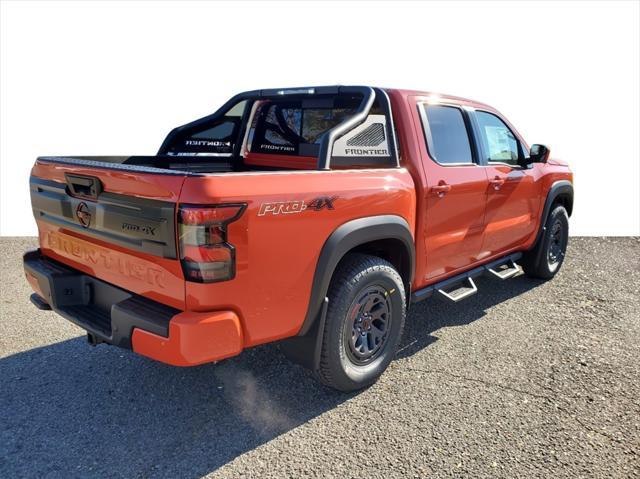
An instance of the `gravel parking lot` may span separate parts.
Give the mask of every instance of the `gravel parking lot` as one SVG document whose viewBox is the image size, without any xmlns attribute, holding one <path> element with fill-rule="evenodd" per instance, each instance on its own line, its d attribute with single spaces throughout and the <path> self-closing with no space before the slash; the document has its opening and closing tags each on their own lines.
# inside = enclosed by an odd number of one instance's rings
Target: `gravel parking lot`
<svg viewBox="0 0 640 479">
<path fill-rule="evenodd" d="M 302 477 L 552 477 L 640 477 L 640 238 L 572 238 L 564 268 L 555 280 L 545 283 L 520 276 L 504 282 L 487 277 L 477 281 L 481 293 L 456 305 L 436 297 L 411 309 L 401 351 L 379 383 L 358 394 L 344 395 L 323 388 L 299 367 L 288 362 L 274 344 L 256 348 L 223 363 L 187 369 L 166 366 L 109 346 L 89 347 L 81 330 L 51 312 L 39 312 L 28 302 L 29 290 L 21 269 L 21 252 L 37 243 L 31 238 L 1 238 L 2 264 L 0 339 L 0 477 Z"/>
</svg>

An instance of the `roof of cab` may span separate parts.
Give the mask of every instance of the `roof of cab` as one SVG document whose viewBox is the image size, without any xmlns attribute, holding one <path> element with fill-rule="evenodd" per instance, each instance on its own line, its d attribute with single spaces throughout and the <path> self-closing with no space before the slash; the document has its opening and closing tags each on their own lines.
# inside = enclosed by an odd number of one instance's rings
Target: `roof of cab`
<svg viewBox="0 0 640 479">
<path fill-rule="evenodd" d="M 337 93 L 342 89 L 373 88 L 378 88 L 387 92 L 397 94 L 405 98 L 411 96 L 415 96 L 436 97 L 441 100 L 485 108 L 493 110 L 495 109 L 487 104 L 466 98 L 442 93 L 396 88 L 377 87 L 370 85 L 319 85 L 315 86 L 298 87 L 280 88 L 274 88 L 249 91 L 241 93 L 231 100 L 234 100 L 241 96 L 245 97 L 252 96 L 257 97 L 284 96 L 294 94 L 310 95 L 317 94 Z"/>
<path fill-rule="evenodd" d="M 430 97 L 457 103 L 462 103 L 492 109 L 494 108 L 484 103 L 474 100 L 453 95 L 436 92 L 423 91 L 406 89 L 388 88 L 382 88 L 388 92 L 395 92 L 403 97 L 418 96 Z"/>
</svg>

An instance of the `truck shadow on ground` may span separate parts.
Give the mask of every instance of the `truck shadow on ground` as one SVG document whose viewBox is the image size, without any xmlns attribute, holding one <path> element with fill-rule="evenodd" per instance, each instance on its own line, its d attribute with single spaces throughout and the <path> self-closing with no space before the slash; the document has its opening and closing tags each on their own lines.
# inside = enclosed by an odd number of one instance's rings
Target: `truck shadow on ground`
<svg viewBox="0 0 640 479">
<path fill-rule="evenodd" d="M 464 326 L 482 318 L 490 308 L 542 285 L 545 281 L 527 277 L 522 274 L 504 281 L 488 275 L 481 276 L 475 279 L 479 293 L 455 304 L 436 292 L 431 298 L 411 306 L 406 322 L 404 336 L 398 352 L 396 358 L 402 358 L 410 356 L 423 349 L 438 339 L 431 334 L 440 328 L 447 327 Z"/>
<path fill-rule="evenodd" d="M 1 394 L 0 477 L 44 476 L 199 477 L 213 471 L 243 454 L 349 400 L 353 395 L 339 394 L 320 385 L 301 368 L 288 362 L 274 344 L 256 348 L 223 363 L 187 369 L 173 368 L 138 357 L 132 353 L 105 346 L 89 349 L 83 336 L 0 359 Z M 456 305 L 433 298 L 411 309 L 399 357 L 415 354 L 436 340 L 431 333 L 439 328 L 464 325 L 484 317 L 487 309 L 542 284 L 522 276 L 503 283 L 492 279 L 480 279 L 485 292 Z"/>
</svg>

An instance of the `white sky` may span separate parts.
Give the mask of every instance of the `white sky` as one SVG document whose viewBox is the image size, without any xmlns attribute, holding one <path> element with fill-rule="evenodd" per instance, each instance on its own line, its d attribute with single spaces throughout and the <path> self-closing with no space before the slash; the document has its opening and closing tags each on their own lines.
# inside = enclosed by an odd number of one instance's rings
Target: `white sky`
<svg viewBox="0 0 640 479">
<path fill-rule="evenodd" d="M 571 223 L 572 235 L 640 235 L 640 97 L 640 11 L 639 2 L 541 2 L 357 3 L 267 2 L 252 3 L 158 2 L 14 2 L 1 3 L 0 88 L 0 235 L 36 235 L 36 227 L 29 207 L 28 175 L 36 155 L 74 155 L 154 154 L 169 129 L 211 112 L 238 91 L 270 87 L 330 84 L 369 84 L 444 92 L 476 99 L 497 107 L 513 122 L 529 143 L 547 143 L 554 156 L 569 161 L 575 173 L 576 204 Z"/>
</svg>

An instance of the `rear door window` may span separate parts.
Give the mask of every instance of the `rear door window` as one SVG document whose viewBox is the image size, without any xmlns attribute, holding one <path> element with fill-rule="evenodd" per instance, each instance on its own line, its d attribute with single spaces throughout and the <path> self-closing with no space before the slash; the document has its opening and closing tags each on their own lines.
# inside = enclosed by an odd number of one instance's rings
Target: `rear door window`
<svg viewBox="0 0 640 479">
<path fill-rule="evenodd" d="M 444 165 L 465 164 L 473 164 L 473 157 L 468 129 L 461 108 L 452 106 L 422 104 L 422 111 L 423 126 L 429 152 L 432 158 L 437 162 Z"/>
</svg>

